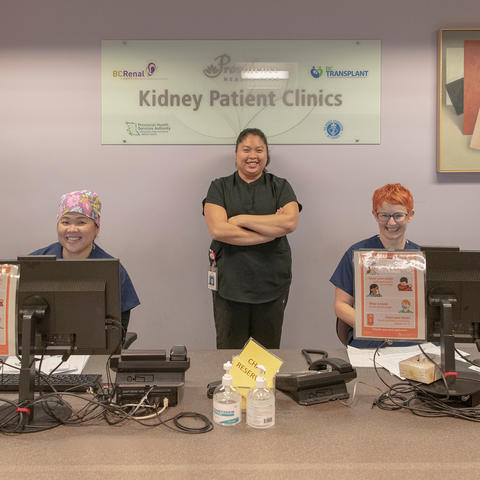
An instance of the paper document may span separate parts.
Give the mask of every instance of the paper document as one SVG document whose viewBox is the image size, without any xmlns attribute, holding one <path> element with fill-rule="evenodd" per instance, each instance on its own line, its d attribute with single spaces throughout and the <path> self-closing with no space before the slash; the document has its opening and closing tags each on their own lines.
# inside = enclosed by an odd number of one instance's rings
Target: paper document
<svg viewBox="0 0 480 480">
<path fill-rule="evenodd" d="M 67 361 L 62 363 L 55 371 L 54 373 L 68 373 L 77 374 L 82 372 L 89 358 L 89 355 L 72 355 Z M 41 366 L 41 372 L 45 374 L 50 374 L 51 371 L 61 363 L 62 357 L 60 356 L 44 356 Z M 0 373 L 18 373 L 21 366 L 20 360 L 15 356 L 9 356 L 5 361 L 8 365 L 3 365 L 0 369 Z M 40 362 L 38 357 L 36 357 L 36 367 L 39 367 Z"/>
<path fill-rule="evenodd" d="M 376 365 L 384 368 L 397 377 L 404 379 L 405 378 L 400 376 L 399 367 L 399 362 L 405 360 L 421 353 L 417 345 L 405 347 L 387 347 L 379 349 L 375 361 Z M 374 367 L 373 359 L 376 349 L 361 349 L 348 346 L 347 351 L 350 362 L 353 367 Z M 435 354 L 440 355 L 440 347 L 430 343 L 421 344 L 424 351 L 428 354 Z M 455 359 L 466 362 L 459 355 L 455 354 Z M 459 350 L 465 357 L 470 354 Z"/>
</svg>

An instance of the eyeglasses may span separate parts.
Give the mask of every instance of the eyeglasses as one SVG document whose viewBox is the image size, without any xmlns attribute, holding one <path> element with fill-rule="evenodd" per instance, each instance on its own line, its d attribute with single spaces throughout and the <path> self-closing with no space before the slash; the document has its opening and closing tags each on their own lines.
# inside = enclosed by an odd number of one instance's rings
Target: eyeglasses
<svg viewBox="0 0 480 480">
<path fill-rule="evenodd" d="M 383 212 L 376 212 L 376 216 L 378 220 L 382 223 L 388 223 L 391 217 L 397 223 L 401 223 L 405 221 L 409 214 L 410 213 L 399 212 L 395 212 L 397 213 L 390 214 Z"/>
</svg>

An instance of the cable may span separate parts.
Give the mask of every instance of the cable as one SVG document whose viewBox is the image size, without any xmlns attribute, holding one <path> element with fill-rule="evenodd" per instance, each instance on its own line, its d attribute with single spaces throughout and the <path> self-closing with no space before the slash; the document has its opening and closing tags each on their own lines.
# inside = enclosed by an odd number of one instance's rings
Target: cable
<svg viewBox="0 0 480 480">
<path fill-rule="evenodd" d="M 445 400 L 448 401 L 450 398 L 449 390 L 447 381 L 444 373 L 440 365 L 436 364 L 438 363 L 433 360 L 433 358 L 426 353 L 420 344 L 418 346 L 423 355 L 425 355 L 430 362 L 434 364 L 436 370 L 440 372 L 442 380 L 444 384 L 445 388 L 445 396 L 446 396 Z"/>
<path fill-rule="evenodd" d="M 472 361 L 465 356 L 455 347 L 454 349 L 457 354 L 464 360 L 474 366 L 478 368 L 480 368 L 480 365 L 477 364 Z"/>
<path fill-rule="evenodd" d="M 139 419 L 142 420 L 154 418 L 161 414 L 168 406 L 168 401 L 167 404 L 163 406 L 160 410 L 155 410 L 155 412 L 151 414 L 142 416 L 135 416 L 135 419 Z M 153 409 L 157 408 L 154 406 L 146 405 L 142 408 L 149 409 Z"/>
<path fill-rule="evenodd" d="M 328 352 L 323 350 L 302 349 L 301 352 L 305 359 L 309 367 L 310 366 L 311 366 L 313 362 L 310 356 L 310 354 L 322 355 L 323 360 L 324 359 L 328 358 Z"/>
<path fill-rule="evenodd" d="M 176 427 L 182 431 L 186 433 L 190 433 L 197 434 L 206 433 L 214 429 L 212 422 L 205 416 L 201 414 L 193 412 L 182 412 L 173 417 L 173 421 Z M 182 424 L 179 420 L 184 418 L 194 418 L 204 422 L 205 426 L 200 428 L 188 427 Z"/>
<path fill-rule="evenodd" d="M 84 394 L 80 394 L 73 392 L 59 392 L 55 390 L 55 385 L 49 382 L 49 376 L 39 371 L 35 371 L 35 375 L 42 377 L 51 388 L 52 392 L 41 393 L 32 401 L 23 402 L 0 399 L 5 404 L 0 409 L 0 434 L 20 434 L 38 432 L 54 428 L 60 425 L 70 426 L 79 426 L 95 422 L 105 422 L 109 425 L 117 425 L 127 421 L 133 421 L 146 427 L 154 427 L 163 426 L 179 433 L 194 434 L 200 434 L 210 432 L 214 428 L 212 422 L 204 415 L 194 412 L 182 412 L 165 420 L 160 417 L 168 407 L 168 397 L 163 398 L 163 405 L 151 404 L 148 397 L 153 387 L 146 391 L 138 403 L 121 405 L 114 403 L 115 387 L 111 378 L 110 363 L 113 353 L 107 360 L 106 367 L 107 389 L 102 383 L 92 387 Z M 48 425 L 29 424 L 28 419 L 28 412 L 33 409 L 40 409 L 48 418 Z M 84 402 L 76 411 L 67 401 L 69 397 Z M 200 422 L 200 426 L 189 426 L 184 423 L 184 419 L 192 419 L 196 422 Z M 61 407 L 62 415 L 57 412 Z M 1 365 L 8 365 L 0 360 Z"/>
<path fill-rule="evenodd" d="M 445 375 L 440 366 L 427 354 L 423 350 L 419 344 L 420 350 L 441 372 L 446 391 L 445 397 L 440 397 L 429 392 L 419 384 L 416 384 L 404 381 L 390 385 L 384 381 L 379 372 L 376 365 L 375 358 L 378 353 L 379 346 L 376 350 L 373 359 L 375 372 L 383 384 L 387 386 L 387 390 L 374 400 L 372 406 L 385 410 L 396 410 L 405 409 L 418 416 L 429 417 L 448 417 L 457 418 L 470 421 L 480 422 L 480 408 L 475 407 L 459 406 L 452 404 L 453 400 L 450 395 Z"/>
<path fill-rule="evenodd" d="M 374 386 L 362 381 L 357 380 L 353 382 L 353 392 L 352 392 L 350 401 L 341 401 L 340 403 L 347 407 L 351 408 L 358 403 L 357 391 L 359 385 L 364 385 L 367 387 L 375 389 L 382 393 L 381 389 L 378 387 Z"/>
<path fill-rule="evenodd" d="M 181 433 L 194 434 L 199 434 L 206 433 L 212 431 L 214 427 L 211 421 L 204 415 L 199 413 L 191 412 L 181 412 L 173 417 L 161 421 L 163 425 L 170 429 Z M 183 424 L 180 420 L 184 418 L 193 418 L 202 422 L 203 422 L 204 426 L 200 427 L 189 427 Z M 176 429 L 166 424 L 171 421 L 172 421 L 177 428 Z"/>
</svg>

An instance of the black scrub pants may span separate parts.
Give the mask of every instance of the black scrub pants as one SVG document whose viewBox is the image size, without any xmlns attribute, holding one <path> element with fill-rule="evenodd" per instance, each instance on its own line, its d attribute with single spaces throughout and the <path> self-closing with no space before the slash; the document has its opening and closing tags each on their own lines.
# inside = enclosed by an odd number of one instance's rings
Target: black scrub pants
<svg viewBox="0 0 480 480">
<path fill-rule="evenodd" d="M 241 349 L 251 336 L 267 349 L 280 349 L 280 344 L 284 313 L 288 298 L 288 290 L 278 298 L 269 302 L 256 304 L 237 302 L 225 299 L 216 292 L 213 292 L 213 303 L 217 349 Z"/>
</svg>

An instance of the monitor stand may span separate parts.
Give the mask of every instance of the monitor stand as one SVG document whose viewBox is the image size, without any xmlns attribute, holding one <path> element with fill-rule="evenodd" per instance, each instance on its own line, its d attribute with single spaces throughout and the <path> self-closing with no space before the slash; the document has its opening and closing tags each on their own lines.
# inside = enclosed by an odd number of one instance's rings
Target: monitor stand
<svg viewBox="0 0 480 480">
<path fill-rule="evenodd" d="M 71 408 L 55 395 L 47 399 L 35 401 L 34 386 L 36 373 L 35 366 L 35 350 L 36 328 L 37 322 L 45 318 L 49 306 L 44 299 L 38 296 L 34 296 L 27 299 L 18 313 L 22 323 L 22 342 L 21 363 L 19 381 L 19 397 L 17 405 L 7 405 L 0 407 L 0 416 L 11 414 L 13 416 L 21 414 L 21 419 L 17 426 L 25 430 L 30 426 L 34 428 L 45 429 L 52 428 L 65 422 L 71 415 Z"/>
<path fill-rule="evenodd" d="M 453 306 L 456 302 L 455 296 L 441 295 L 430 295 L 428 299 L 430 305 L 440 307 L 440 338 L 441 360 L 441 368 L 444 373 L 447 386 L 443 380 L 439 380 L 428 385 L 421 384 L 421 389 L 426 392 L 433 395 L 450 404 L 463 407 L 474 407 L 480 403 L 480 374 L 459 366 L 457 371 L 455 360 L 455 344 L 453 328 L 453 319 L 452 310 Z"/>
</svg>

